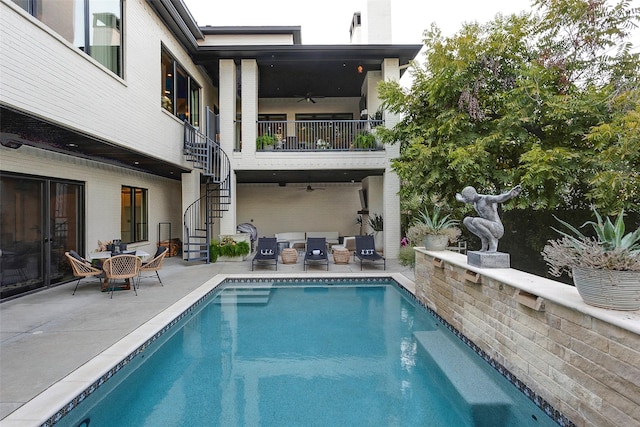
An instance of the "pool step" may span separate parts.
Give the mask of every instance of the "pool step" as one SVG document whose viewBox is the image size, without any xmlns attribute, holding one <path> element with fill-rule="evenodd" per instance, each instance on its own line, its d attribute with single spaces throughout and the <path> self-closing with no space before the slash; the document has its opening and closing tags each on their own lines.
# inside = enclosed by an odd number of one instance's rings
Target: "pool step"
<svg viewBox="0 0 640 427">
<path fill-rule="evenodd" d="M 217 304 L 268 304 L 271 293 L 271 289 L 262 287 L 260 288 L 232 288 L 223 290 L 218 297 L 213 301 Z"/>
<path fill-rule="evenodd" d="M 492 369 L 489 365 L 484 366 L 478 365 L 477 356 L 461 349 L 447 331 L 438 329 L 430 331 L 417 331 L 413 334 L 421 348 L 429 355 L 458 394 L 469 406 L 473 420 L 475 426 L 492 427 L 507 425 L 509 416 L 509 408 L 513 403 L 512 399 L 508 396 L 485 370 Z"/>
</svg>

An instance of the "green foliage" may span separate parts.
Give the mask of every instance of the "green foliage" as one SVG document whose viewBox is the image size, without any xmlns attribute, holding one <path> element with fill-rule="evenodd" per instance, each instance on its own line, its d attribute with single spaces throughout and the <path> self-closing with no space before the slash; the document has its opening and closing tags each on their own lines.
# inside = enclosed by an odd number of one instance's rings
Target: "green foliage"
<svg viewBox="0 0 640 427">
<path fill-rule="evenodd" d="M 441 213 L 441 208 L 438 206 L 434 206 L 431 214 L 426 206 L 420 213 L 419 211 L 419 219 L 416 223 L 421 223 L 425 225 L 429 231 L 429 234 L 443 234 L 443 231 L 449 228 L 456 227 L 459 223 L 459 221 L 454 219 L 450 219 L 450 214 L 442 216 Z"/>
<path fill-rule="evenodd" d="M 593 209 L 597 222 L 591 221 L 587 221 L 582 227 L 591 225 L 597 237 L 597 241 L 605 250 L 609 251 L 619 249 L 628 250 L 640 254 L 640 227 L 633 232 L 625 234 L 625 225 L 623 219 L 624 211 L 620 212 L 614 224 L 608 216 L 605 221 L 595 208 Z M 580 245 L 585 240 L 589 238 L 570 224 L 556 217 L 557 220 L 571 231 L 573 235 L 554 228 L 554 230 L 558 232 L 576 245 Z"/>
<path fill-rule="evenodd" d="M 402 115 L 402 120 L 393 128 L 378 127 L 375 132 L 382 142 L 390 144 L 400 141 L 400 155 L 392 164 L 401 181 L 400 195 L 402 200 L 449 198 L 466 186 L 473 185 L 480 193 L 494 194 L 519 183 L 526 189 L 520 197 L 505 205 L 505 209 L 524 209 L 585 208 L 591 203 L 608 212 L 640 209 L 640 136 L 639 127 L 640 57 L 630 51 L 629 30 L 640 21 L 640 8 L 631 8 L 629 0 L 622 0 L 611 6 L 603 0 L 536 0 L 537 13 L 496 17 L 487 24 L 468 23 L 454 36 L 445 38 L 434 24 L 424 33 L 425 53 L 424 65 L 415 64 L 411 89 L 405 90 L 396 82 L 383 82 L 378 87 L 385 110 Z M 467 207 L 455 206 L 461 211 Z"/>
<path fill-rule="evenodd" d="M 567 222 L 556 218 L 569 232 L 553 229 L 564 236 L 560 239 L 549 241 L 542 251 L 543 257 L 549 266 L 551 275 L 559 276 L 564 272 L 571 274 L 571 267 L 582 267 L 617 270 L 640 271 L 640 227 L 633 232 L 625 233 L 625 225 L 623 220 L 624 212 L 620 212 L 614 224 L 608 216 L 605 221 L 595 208 L 593 209 L 597 221 L 588 221 L 580 228 L 590 225 L 595 233 L 595 238 L 588 237 L 578 229 Z"/>
<path fill-rule="evenodd" d="M 369 217 L 368 222 L 370 228 L 374 231 L 383 231 L 384 227 L 384 223 L 382 215 L 377 214 L 373 214 L 373 215 Z"/>
<path fill-rule="evenodd" d="M 265 134 L 258 137 L 257 136 L 256 143 L 256 148 L 258 149 L 262 149 L 267 147 L 268 146 L 274 145 L 278 142 L 277 138 L 273 135 L 267 134 Z"/>
<path fill-rule="evenodd" d="M 367 131 L 364 131 L 356 136 L 355 141 L 355 147 L 362 149 L 368 149 L 375 148 L 376 144 L 376 139 L 374 135 Z"/>
<path fill-rule="evenodd" d="M 451 214 L 443 215 L 441 206 L 435 205 L 431 213 L 427 207 L 419 211 L 417 217 L 407 231 L 407 236 L 411 244 L 420 246 L 425 235 L 447 235 L 450 242 L 454 242 L 461 236 L 461 231 L 458 227 L 459 221 L 454 219 L 450 219 Z"/>
<path fill-rule="evenodd" d="M 408 266 L 412 268 L 415 267 L 415 252 L 412 246 L 404 246 L 400 248 L 398 259 L 399 263 L 404 266 Z"/>
<path fill-rule="evenodd" d="M 250 246 L 248 242 L 244 241 L 236 242 L 231 236 L 226 236 L 220 241 L 215 240 L 211 243 L 209 248 L 210 258 L 211 262 L 216 262 L 219 256 L 234 257 L 239 257 L 247 255 L 250 253 Z"/>
</svg>

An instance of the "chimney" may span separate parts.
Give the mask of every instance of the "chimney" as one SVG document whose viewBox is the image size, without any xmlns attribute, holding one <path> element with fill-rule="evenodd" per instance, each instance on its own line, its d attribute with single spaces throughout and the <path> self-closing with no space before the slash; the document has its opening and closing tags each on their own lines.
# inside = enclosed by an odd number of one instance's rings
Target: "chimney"
<svg viewBox="0 0 640 427">
<path fill-rule="evenodd" d="M 365 5 L 363 11 L 354 13 L 350 29 L 351 39 L 352 44 L 392 44 L 391 19 L 391 0 L 364 0 Z"/>
</svg>

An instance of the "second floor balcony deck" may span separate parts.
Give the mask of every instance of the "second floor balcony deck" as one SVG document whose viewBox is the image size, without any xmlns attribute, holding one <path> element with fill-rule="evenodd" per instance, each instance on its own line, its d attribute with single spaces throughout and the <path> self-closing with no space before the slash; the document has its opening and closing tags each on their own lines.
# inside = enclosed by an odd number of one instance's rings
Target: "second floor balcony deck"
<svg viewBox="0 0 640 427">
<path fill-rule="evenodd" d="M 384 120 L 323 120 L 313 121 L 306 120 L 302 121 L 257 121 L 257 128 L 256 151 L 282 150 L 287 151 L 322 151 L 326 150 L 339 151 L 383 151 L 385 146 L 376 139 L 374 128 L 384 124 Z"/>
</svg>

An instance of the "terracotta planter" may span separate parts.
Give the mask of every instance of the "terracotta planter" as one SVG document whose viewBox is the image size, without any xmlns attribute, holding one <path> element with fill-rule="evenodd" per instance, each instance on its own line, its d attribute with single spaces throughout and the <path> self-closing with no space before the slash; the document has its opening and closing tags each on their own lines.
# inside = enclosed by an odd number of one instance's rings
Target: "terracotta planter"
<svg viewBox="0 0 640 427">
<path fill-rule="evenodd" d="M 423 241 L 424 246 L 426 250 L 441 251 L 446 250 L 448 243 L 448 235 L 433 235 L 429 234 L 424 236 Z"/>
<path fill-rule="evenodd" d="M 595 306 L 609 309 L 620 310 L 636 310 L 640 309 L 640 272 L 592 269 L 575 267 L 572 270 L 574 284 L 585 303 Z"/>
</svg>

